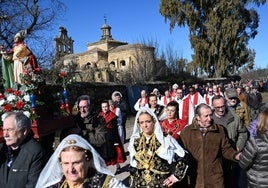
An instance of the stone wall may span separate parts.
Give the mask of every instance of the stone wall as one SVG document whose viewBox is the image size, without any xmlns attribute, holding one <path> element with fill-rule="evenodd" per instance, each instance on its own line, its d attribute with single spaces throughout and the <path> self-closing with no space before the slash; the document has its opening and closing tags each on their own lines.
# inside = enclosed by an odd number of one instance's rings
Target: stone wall
<svg viewBox="0 0 268 188">
<path fill-rule="evenodd" d="M 122 93 L 124 99 L 125 99 L 129 106 L 129 113 L 135 113 L 133 110 L 133 104 L 140 96 L 140 92 L 143 88 L 144 89 L 149 93 L 150 91 L 151 93 L 154 88 L 158 88 L 161 93 L 163 93 L 165 89 L 169 88 L 171 86 L 167 83 L 160 82 L 158 83 L 151 83 L 139 85 L 122 85 L 110 83 L 93 83 L 83 82 L 79 82 L 77 83 L 73 83 L 68 86 L 69 96 L 70 105 L 73 106 L 77 98 L 81 95 L 87 94 L 93 98 L 95 103 L 95 110 L 100 110 L 100 105 L 101 101 L 111 99 L 111 96 L 114 91 L 118 91 Z M 62 91 L 62 89 L 61 88 L 58 92 Z"/>
</svg>

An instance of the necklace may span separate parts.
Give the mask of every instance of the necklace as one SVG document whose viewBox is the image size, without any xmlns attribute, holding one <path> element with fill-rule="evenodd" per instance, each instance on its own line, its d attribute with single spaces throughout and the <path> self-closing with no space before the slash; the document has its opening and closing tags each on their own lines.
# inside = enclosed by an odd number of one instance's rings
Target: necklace
<svg viewBox="0 0 268 188">
<path fill-rule="evenodd" d="M 60 187 L 61 188 L 76 188 L 80 187 L 83 183 L 80 183 L 76 185 L 72 185 L 68 184 L 67 180 L 65 178 L 65 181 L 63 183 Z"/>
<path fill-rule="evenodd" d="M 152 160 L 155 154 L 155 152 L 157 148 L 156 143 L 156 138 L 155 134 L 154 134 L 150 136 L 143 134 L 140 140 L 137 148 L 137 152 L 135 155 L 136 160 L 139 162 L 137 168 L 140 169 L 145 169 L 144 172 L 145 173 L 144 178 L 147 184 L 152 180 L 152 178 L 150 174 L 150 169 L 153 169 L 155 166 L 154 161 Z"/>
</svg>

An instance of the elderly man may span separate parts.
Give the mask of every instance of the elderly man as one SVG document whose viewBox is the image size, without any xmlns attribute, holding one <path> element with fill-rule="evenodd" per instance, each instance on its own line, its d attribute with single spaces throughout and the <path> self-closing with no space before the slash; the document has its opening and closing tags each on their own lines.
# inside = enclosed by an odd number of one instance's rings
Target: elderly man
<svg viewBox="0 0 268 188">
<path fill-rule="evenodd" d="M 12 112 L 4 114 L 3 125 L 3 134 L 5 142 L 0 145 L 0 188 L 34 188 L 41 172 L 47 160 L 47 155 L 46 157 L 45 151 L 33 138 L 33 134 L 31 130 L 31 120 L 21 112 Z"/>
<path fill-rule="evenodd" d="M 134 106 L 134 109 L 137 111 L 139 111 L 140 107 L 144 107 L 144 106 L 148 107 L 148 98 L 146 90 L 141 90 L 140 96 L 141 94 L 141 96 L 137 101 Z"/>
<path fill-rule="evenodd" d="M 226 90 L 225 93 L 228 109 L 232 110 L 233 111 L 241 118 L 243 125 L 247 128 L 249 127 L 250 119 L 250 115 L 248 109 L 248 107 L 246 103 L 239 100 L 238 95 L 238 93 L 236 89 L 234 88 L 230 88 Z"/>
<path fill-rule="evenodd" d="M 263 101 L 262 95 L 258 90 L 259 87 L 255 85 L 252 87 L 252 91 L 247 94 L 247 100 L 250 111 L 251 120 L 252 120 L 256 119 L 258 115 L 260 112 L 259 110 L 262 104 L 262 99 Z"/>
<path fill-rule="evenodd" d="M 200 188 L 203 187 L 213 188 L 215 187 L 220 188 L 224 188 L 223 168 L 222 161 L 223 158 L 226 158 L 230 160 L 235 161 L 239 160 L 239 153 L 232 148 L 227 137 L 224 127 L 214 123 L 212 116 L 212 110 L 210 106 L 206 104 L 202 103 L 196 107 L 195 119 L 192 124 L 183 128 L 180 134 L 180 140 L 184 148 L 190 152 L 191 156 L 189 160 L 189 172 L 188 172 L 190 183 L 189 181 L 190 187 Z"/>
<path fill-rule="evenodd" d="M 222 96 L 217 96 L 213 97 L 212 101 L 213 109 L 214 107 L 213 119 L 215 123 L 221 125 L 226 128 L 228 135 L 228 137 L 232 145 L 237 151 L 241 151 L 244 147 L 247 141 L 248 137 L 248 133 L 246 128 L 243 124 L 241 118 L 233 111 L 228 108 L 226 102 L 227 104 L 226 99 Z M 225 162 L 224 160 L 225 173 L 226 183 L 226 187 L 230 187 L 234 188 L 239 187 L 239 183 L 241 174 L 241 170 L 238 164 L 226 160 Z"/>
<path fill-rule="evenodd" d="M 104 145 L 106 141 L 106 137 L 105 139 L 107 133 L 105 120 L 100 116 L 97 113 L 93 112 L 93 102 L 89 95 L 83 95 L 77 98 L 77 105 L 79 111 L 77 115 L 75 115 L 74 119 L 76 126 L 78 129 L 78 134 L 82 134 L 83 137 L 87 140 L 88 140 L 91 145 L 102 155 L 103 151 L 103 143 Z"/>
</svg>

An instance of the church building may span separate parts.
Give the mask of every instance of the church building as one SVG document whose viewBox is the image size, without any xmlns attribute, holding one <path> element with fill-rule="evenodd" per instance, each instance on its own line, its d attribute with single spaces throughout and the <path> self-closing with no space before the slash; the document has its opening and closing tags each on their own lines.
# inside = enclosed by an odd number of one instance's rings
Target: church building
<svg viewBox="0 0 268 188">
<path fill-rule="evenodd" d="M 99 41 L 87 44 L 87 49 L 85 52 L 77 53 L 73 53 L 73 42 L 72 38 L 68 36 L 67 31 L 64 27 L 60 27 L 60 36 L 54 39 L 56 48 L 55 57 L 55 63 L 63 63 L 64 66 L 75 64 L 76 66 L 76 73 L 77 81 L 88 82 L 107 82 L 124 83 L 135 80 L 139 73 L 144 74 L 144 71 L 155 75 L 154 70 L 159 74 L 165 74 L 165 63 L 158 60 L 155 56 L 155 49 L 154 47 L 141 44 L 131 44 L 112 39 L 111 28 L 107 23 L 105 18 L 105 22 L 101 29 L 102 33 Z"/>
</svg>

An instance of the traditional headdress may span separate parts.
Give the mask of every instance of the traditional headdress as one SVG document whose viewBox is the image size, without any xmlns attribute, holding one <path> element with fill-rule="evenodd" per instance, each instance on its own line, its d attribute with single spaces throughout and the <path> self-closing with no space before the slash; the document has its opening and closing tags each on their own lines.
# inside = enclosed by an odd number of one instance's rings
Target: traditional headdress
<svg viewBox="0 0 268 188">
<path fill-rule="evenodd" d="M 115 96 L 120 96 L 122 99 L 122 94 L 118 91 L 114 91 L 112 94 L 112 98 L 111 96 L 112 100 L 114 100 Z"/>
<path fill-rule="evenodd" d="M 105 162 L 95 150 L 88 142 L 88 141 L 84 139 L 80 136 L 79 135 L 71 134 L 62 140 L 44 168 L 41 173 L 39 177 L 38 181 L 36 185 L 36 188 L 45 188 L 60 182 L 64 174 L 63 173 L 61 165 L 59 159 L 60 154 L 63 149 L 69 146 L 75 146 L 83 148 L 90 151 L 91 152 L 93 157 L 92 166 L 94 168 L 100 173 L 114 176 L 111 171 L 107 169 Z M 112 178 L 110 184 L 110 185 L 114 185 L 114 187 L 123 187 L 125 186 L 120 185 L 118 180 L 114 178 Z"/>
<path fill-rule="evenodd" d="M 138 120 L 139 117 L 142 112 L 146 112 L 150 114 L 154 119 L 155 120 L 154 131 L 156 138 L 161 144 L 161 146 L 157 151 L 157 155 L 161 158 L 168 161 L 170 165 L 175 155 L 176 154 L 181 157 L 184 157 L 185 153 L 185 151 L 172 136 L 169 135 L 165 137 L 163 134 L 160 124 L 156 116 L 149 107 L 141 107 L 136 116 L 133 129 L 133 132 L 131 136 L 130 141 L 128 148 L 130 155 L 130 165 L 134 167 L 138 166 L 137 165 L 137 161 L 134 158 L 134 157 L 136 153 L 134 146 L 134 140 L 135 140 L 141 137 L 142 130 L 141 129 L 139 125 Z"/>
<path fill-rule="evenodd" d="M 15 34 L 14 38 L 19 38 L 23 40 L 25 39 L 27 34 L 27 30 L 23 30 L 19 31 L 19 32 Z"/>
</svg>

